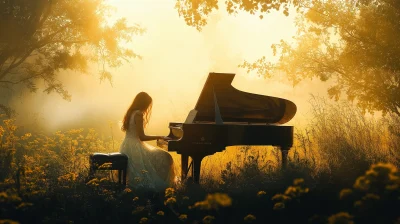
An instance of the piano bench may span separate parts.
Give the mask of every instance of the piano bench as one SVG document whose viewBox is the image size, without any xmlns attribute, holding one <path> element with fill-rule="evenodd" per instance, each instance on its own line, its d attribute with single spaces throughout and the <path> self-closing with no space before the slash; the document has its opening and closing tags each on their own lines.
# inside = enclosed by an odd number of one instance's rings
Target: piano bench
<svg viewBox="0 0 400 224">
<path fill-rule="evenodd" d="M 94 153 L 89 156 L 90 166 L 89 177 L 92 179 L 96 170 L 118 170 L 118 183 L 121 183 L 121 178 L 122 180 L 123 185 L 126 185 L 127 167 L 128 158 L 125 154 L 119 153 Z"/>
</svg>

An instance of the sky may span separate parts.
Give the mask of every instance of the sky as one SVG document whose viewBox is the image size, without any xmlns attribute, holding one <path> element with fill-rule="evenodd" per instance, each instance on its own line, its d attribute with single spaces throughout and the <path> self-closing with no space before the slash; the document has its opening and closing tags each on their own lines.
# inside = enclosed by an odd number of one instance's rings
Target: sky
<svg viewBox="0 0 400 224">
<path fill-rule="evenodd" d="M 147 30 L 142 36 L 135 36 L 130 46 L 136 53 L 142 56 L 142 60 L 135 59 L 112 71 L 113 77 L 113 86 L 106 82 L 100 83 L 98 71 L 94 65 L 92 73 L 87 75 L 65 71 L 60 74 L 60 78 L 72 95 L 72 102 L 65 101 L 57 94 L 47 94 L 39 92 L 35 94 L 26 92 L 14 98 L 12 105 L 18 110 L 23 108 L 25 113 L 19 116 L 19 121 L 27 126 L 34 126 L 38 123 L 45 123 L 47 129 L 54 130 L 66 128 L 93 127 L 108 130 L 119 138 L 123 138 L 123 132 L 119 130 L 123 116 L 136 94 L 142 91 L 148 92 L 154 100 L 151 120 L 146 130 L 147 134 L 160 135 L 168 135 L 168 122 L 183 122 L 191 109 L 193 110 L 209 72 L 236 73 L 232 86 L 246 92 L 283 98 L 293 101 L 298 107 L 297 116 L 285 125 L 304 125 L 308 116 L 310 94 L 325 96 L 329 84 L 314 80 L 302 82 L 294 88 L 281 73 L 272 78 L 265 79 L 238 67 L 244 60 L 253 61 L 263 56 L 273 60 L 270 45 L 278 42 L 282 39 L 289 40 L 296 34 L 293 15 L 288 17 L 278 12 L 273 12 L 262 19 L 244 12 L 235 16 L 227 14 L 222 4 L 220 10 L 209 16 L 208 23 L 200 33 L 193 27 L 187 26 L 174 7 L 176 0 L 106 0 L 115 8 L 111 21 L 125 16 L 129 24 L 139 24 Z"/>
</svg>

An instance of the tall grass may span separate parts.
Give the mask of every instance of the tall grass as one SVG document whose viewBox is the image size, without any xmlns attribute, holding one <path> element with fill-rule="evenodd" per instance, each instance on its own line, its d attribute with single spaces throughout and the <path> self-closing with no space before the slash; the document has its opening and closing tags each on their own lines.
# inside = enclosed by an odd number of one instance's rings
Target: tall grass
<svg viewBox="0 0 400 224">
<path fill-rule="evenodd" d="M 348 186 L 353 180 L 364 172 L 372 164 L 380 162 L 388 162 L 400 166 L 400 119 L 396 116 L 388 115 L 384 117 L 371 116 L 365 115 L 363 111 L 350 102 L 345 101 L 333 102 L 320 97 L 312 96 L 310 100 L 311 108 L 311 117 L 306 127 L 299 128 L 295 127 L 294 145 L 289 154 L 289 167 L 285 174 L 289 179 L 297 176 L 307 179 L 309 183 L 314 183 L 316 187 L 318 183 L 333 184 L 340 186 Z M 224 151 L 204 159 L 202 171 L 203 184 L 216 189 L 220 188 L 247 189 L 251 186 L 261 186 L 270 185 L 278 181 L 283 181 L 280 167 L 281 163 L 280 152 L 278 148 L 268 147 L 230 147 Z"/>
<path fill-rule="evenodd" d="M 161 203 L 127 189 L 123 191 L 116 185 L 110 182 L 108 172 L 97 174 L 97 178 L 88 182 L 88 155 L 94 152 L 114 152 L 121 142 L 102 138 L 93 130 L 76 129 L 67 131 L 60 131 L 50 135 L 30 133 L 18 134 L 18 128 L 12 119 L 5 119 L 0 126 L 0 202 L 7 206 L 0 211 L 0 218 L 13 218 L 25 221 L 34 217 L 41 222 L 66 222 L 71 219 L 80 222 L 88 222 L 96 220 L 102 222 L 120 221 L 141 222 L 153 221 L 183 223 L 189 220 L 200 220 L 204 223 L 222 222 L 237 223 L 266 222 L 270 220 L 293 221 L 293 217 L 300 219 L 334 223 L 341 220 L 352 223 L 354 213 L 362 221 L 371 219 L 370 214 L 377 216 L 385 214 L 388 220 L 393 220 L 396 213 L 390 213 L 384 206 L 396 207 L 400 185 L 398 171 L 400 163 L 400 119 L 395 116 L 376 117 L 364 115 L 360 109 L 347 102 L 333 103 L 322 98 L 312 97 L 310 101 L 312 108 L 312 118 L 306 128 L 296 128 L 294 145 L 289 154 L 288 169 L 281 170 L 281 156 L 278 148 L 265 146 L 253 147 L 229 147 L 224 151 L 203 159 L 201 174 L 201 186 L 188 184 L 178 184 Z M 177 175 L 180 176 L 180 156 L 172 153 L 176 167 Z M 105 205 L 111 212 L 102 214 L 95 212 Z M 341 201 L 328 205 L 323 200 L 339 200 L 339 191 Z M 211 211 L 202 209 L 222 205 L 220 210 Z M 389 163 L 394 165 L 372 165 L 380 162 Z M 371 213 L 372 208 L 382 209 Z M 309 219 L 314 213 L 319 215 Z M 342 212 L 341 208 L 346 208 L 346 212 Z M 240 222 L 236 217 L 242 217 Z M 43 206 L 48 210 L 41 210 Z"/>
</svg>

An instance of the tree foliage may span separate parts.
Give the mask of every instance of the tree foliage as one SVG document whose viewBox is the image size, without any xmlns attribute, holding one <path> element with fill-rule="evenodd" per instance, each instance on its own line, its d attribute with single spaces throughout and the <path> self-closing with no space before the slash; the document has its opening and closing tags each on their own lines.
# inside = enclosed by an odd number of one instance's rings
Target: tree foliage
<svg viewBox="0 0 400 224">
<path fill-rule="evenodd" d="M 263 13 L 268 13 L 272 10 L 278 10 L 283 9 L 283 13 L 286 15 L 289 15 L 289 7 L 292 6 L 299 7 L 303 0 L 225 0 L 226 9 L 229 14 L 236 14 L 240 11 L 246 11 L 254 15 L 259 13 L 261 19 Z M 214 10 L 218 10 L 218 0 L 176 0 L 176 4 L 175 7 L 178 11 L 179 15 L 184 17 L 186 23 L 190 26 L 196 27 L 197 30 L 201 31 L 202 27 L 207 24 L 207 16 Z"/>
<path fill-rule="evenodd" d="M 328 89 L 328 94 L 337 100 L 344 92 L 350 100 L 355 100 L 364 111 L 379 111 L 393 113 L 400 117 L 400 43 L 398 38 L 400 34 L 400 2 L 395 0 L 341 0 L 289 1 L 233 0 L 226 3 L 228 12 L 232 12 L 232 6 L 236 10 L 242 10 L 255 14 L 254 12 L 267 13 L 271 10 L 283 10 L 287 15 L 287 7 L 293 6 L 297 8 L 298 18 L 296 23 L 298 30 L 293 43 L 282 41 L 271 46 L 275 56 L 279 57 L 278 63 L 271 63 L 265 56 L 253 62 L 244 61 L 239 67 L 247 68 L 248 72 L 255 71 L 261 76 L 269 77 L 279 70 L 285 72 L 294 85 L 304 79 L 318 77 L 324 81 L 331 79 L 335 84 Z M 198 13 L 204 17 L 209 13 L 202 13 L 201 7 L 193 7 L 183 16 L 196 19 L 200 17 L 192 16 Z M 213 6 L 208 1 L 201 1 L 195 5 L 205 5 Z M 206 25 L 204 22 L 198 23 L 191 21 L 194 26 Z"/>
<path fill-rule="evenodd" d="M 102 0 L 2 0 L 0 5 L 0 88 L 12 89 L 17 85 L 24 85 L 32 91 L 37 91 L 37 80 L 42 80 L 45 85 L 44 91 L 48 93 L 56 92 L 62 95 L 64 99 L 70 100 L 70 95 L 57 78 L 57 72 L 67 69 L 82 72 L 88 72 L 88 66 L 89 62 L 101 63 L 100 80 L 108 79 L 111 83 L 111 75 L 107 68 L 120 66 L 125 61 L 139 56 L 130 49 L 124 47 L 122 43 L 131 41 L 133 35 L 142 33 L 144 31 L 139 25 L 128 26 L 125 19 L 120 19 L 110 25 L 107 20 L 112 8 L 104 4 Z"/>
</svg>

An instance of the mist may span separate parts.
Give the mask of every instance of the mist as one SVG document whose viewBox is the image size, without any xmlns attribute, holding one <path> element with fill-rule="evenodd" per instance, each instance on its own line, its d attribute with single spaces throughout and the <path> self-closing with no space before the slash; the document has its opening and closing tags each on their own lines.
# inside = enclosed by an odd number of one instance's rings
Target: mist
<svg viewBox="0 0 400 224">
<path fill-rule="evenodd" d="M 252 61 L 264 55 L 272 59 L 271 44 L 278 43 L 281 39 L 288 40 L 295 34 L 294 11 L 289 17 L 273 12 L 261 20 L 256 16 L 243 13 L 233 16 L 222 10 L 211 15 L 202 32 L 198 32 L 195 28 L 187 26 L 174 8 L 175 1 L 112 0 L 108 2 L 116 8 L 113 19 L 125 16 L 130 24 L 138 23 L 147 30 L 143 35 L 134 37 L 134 41 L 129 44 L 134 51 L 142 56 L 142 60 L 136 59 L 112 71 L 113 76 L 112 85 L 106 81 L 100 82 L 97 65 L 93 65 L 89 74 L 81 74 L 69 71 L 62 71 L 58 76 L 72 96 L 72 102 L 65 101 L 57 94 L 47 94 L 40 91 L 33 93 L 23 91 L 12 95 L 9 103 L 18 113 L 16 121 L 28 131 L 40 131 L 50 132 L 75 128 L 94 128 L 105 136 L 112 136 L 123 139 L 124 133 L 120 130 L 121 120 L 136 94 L 142 91 L 148 92 L 154 100 L 151 120 L 146 130 L 147 134 L 168 135 L 168 122 L 183 122 L 190 110 L 194 108 L 209 72 L 237 73 L 232 84 L 235 88 L 247 92 L 284 98 L 293 101 L 298 107 L 297 115 L 287 125 L 301 125 L 309 109 L 308 101 L 310 93 L 324 95 L 329 84 L 315 80 L 302 83 L 294 88 L 280 73 L 269 79 L 260 78 L 255 74 L 247 74 L 245 70 L 237 67 L 245 60 Z"/>
</svg>

